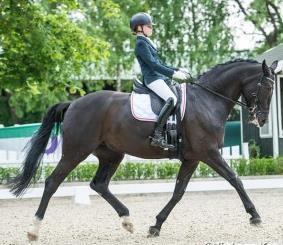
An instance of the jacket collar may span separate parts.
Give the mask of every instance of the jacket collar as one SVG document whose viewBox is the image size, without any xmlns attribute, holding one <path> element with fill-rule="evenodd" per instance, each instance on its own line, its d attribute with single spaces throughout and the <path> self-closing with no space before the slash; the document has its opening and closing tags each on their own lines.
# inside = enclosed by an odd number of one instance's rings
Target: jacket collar
<svg viewBox="0 0 283 245">
<path fill-rule="evenodd" d="M 158 50 L 157 49 L 153 44 L 151 40 L 149 40 L 149 38 L 142 36 L 137 36 L 137 39 L 141 39 L 146 41 L 154 50 Z"/>
</svg>

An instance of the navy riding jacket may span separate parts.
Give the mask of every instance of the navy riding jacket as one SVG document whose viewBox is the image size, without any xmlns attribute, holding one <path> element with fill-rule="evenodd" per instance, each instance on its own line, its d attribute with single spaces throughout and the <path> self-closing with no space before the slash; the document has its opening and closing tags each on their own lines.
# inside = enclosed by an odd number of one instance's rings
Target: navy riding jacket
<svg viewBox="0 0 283 245">
<path fill-rule="evenodd" d="M 143 77 L 143 80 L 146 85 L 158 79 L 163 79 L 164 81 L 167 77 L 172 78 L 174 71 L 178 69 L 176 68 L 170 67 L 165 65 L 161 63 L 157 53 L 156 49 L 145 36 L 137 36 L 136 41 L 135 54 L 138 61 L 140 65 Z"/>
</svg>

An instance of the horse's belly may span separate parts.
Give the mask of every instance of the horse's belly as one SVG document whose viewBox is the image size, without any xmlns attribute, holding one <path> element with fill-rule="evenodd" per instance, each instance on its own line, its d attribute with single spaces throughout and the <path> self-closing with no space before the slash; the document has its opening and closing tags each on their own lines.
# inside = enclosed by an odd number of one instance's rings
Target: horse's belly
<svg viewBox="0 0 283 245">
<path fill-rule="evenodd" d="M 164 158 L 168 157 L 168 153 L 162 149 L 157 148 L 150 145 L 150 140 L 149 136 L 151 136 L 154 130 L 154 123 L 150 122 L 142 122 L 135 119 L 130 115 L 123 117 L 116 115 L 115 123 L 112 124 L 110 129 L 107 134 L 107 139 L 105 143 L 114 150 L 120 152 L 128 154 L 134 156 L 142 158 L 150 158 L 155 159 Z"/>
</svg>

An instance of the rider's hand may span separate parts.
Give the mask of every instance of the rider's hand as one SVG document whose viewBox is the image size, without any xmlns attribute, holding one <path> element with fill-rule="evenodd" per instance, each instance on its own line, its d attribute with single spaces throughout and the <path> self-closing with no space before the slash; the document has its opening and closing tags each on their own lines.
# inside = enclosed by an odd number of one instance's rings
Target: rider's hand
<svg viewBox="0 0 283 245">
<path fill-rule="evenodd" d="M 184 80 L 188 80 L 190 78 L 188 74 L 179 70 L 175 71 L 174 70 L 173 79 Z"/>
<path fill-rule="evenodd" d="M 190 74 L 188 69 L 186 68 L 179 68 L 178 70 L 183 72 L 187 74 L 188 77 L 187 80 L 193 80 L 193 78 L 191 74 Z"/>
</svg>

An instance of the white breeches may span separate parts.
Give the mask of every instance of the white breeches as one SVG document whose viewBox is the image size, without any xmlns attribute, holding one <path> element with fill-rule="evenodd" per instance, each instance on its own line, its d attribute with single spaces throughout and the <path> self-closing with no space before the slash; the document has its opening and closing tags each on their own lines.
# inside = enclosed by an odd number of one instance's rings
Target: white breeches
<svg viewBox="0 0 283 245">
<path fill-rule="evenodd" d="M 166 101 L 171 97 L 173 98 L 174 102 L 174 106 L 176 106 L 177 102 L 177 97 L 175 95 L 166 83 L 165 81 L 161 79 L 158 79 L 154 81 L 147 85 L 147 87 L 157 94 L 160 97 L 164 100 Z"/>
</svg>

